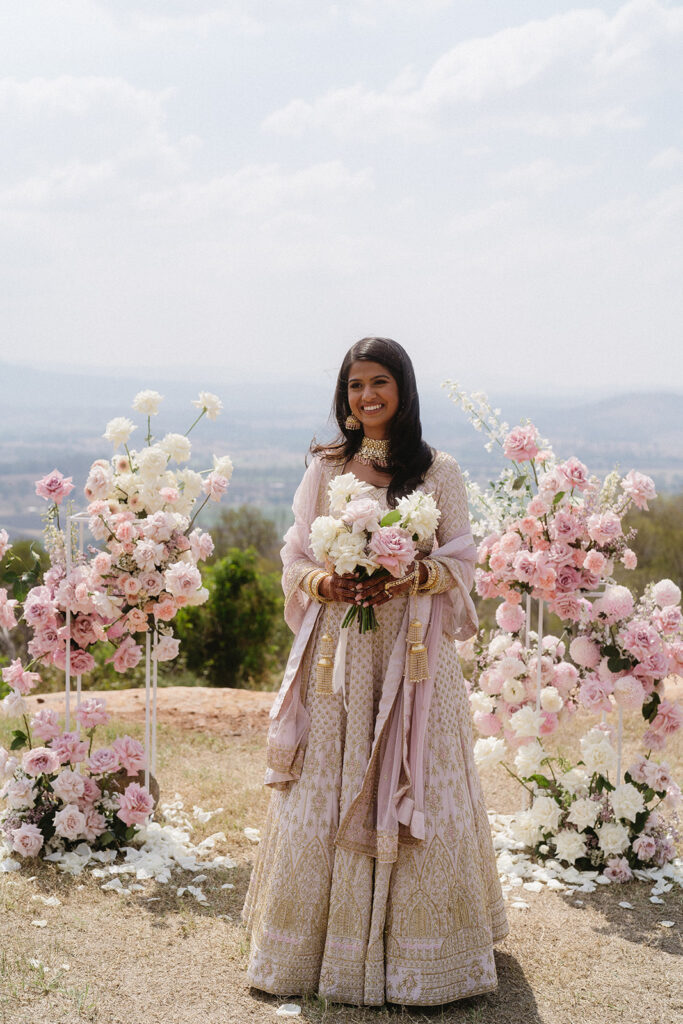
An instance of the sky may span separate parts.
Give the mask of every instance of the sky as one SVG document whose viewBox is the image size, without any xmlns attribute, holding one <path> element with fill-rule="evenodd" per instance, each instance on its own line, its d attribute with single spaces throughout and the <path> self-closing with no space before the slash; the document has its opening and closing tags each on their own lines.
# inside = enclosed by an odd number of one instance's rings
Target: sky
<svg viewBox="0 0 683 1024">
<path fill-rule="evenodd" d="M 683 388 L 682 131 L 683 5 L 663 0 L 624 0 L 583 6 L 549 0 L 222 0 L 24 0 L 1 6 L 0 26 L 0 361 L 121 373 L 139 368 L 166 376 L 241 379 L 258 396 L 258 378 L 327 380 L 352 342 L 367 335 L 393 336 L 408 349 L 423 380 L 458 379 L 471 388 L 584 393 Z"/>
</svg>

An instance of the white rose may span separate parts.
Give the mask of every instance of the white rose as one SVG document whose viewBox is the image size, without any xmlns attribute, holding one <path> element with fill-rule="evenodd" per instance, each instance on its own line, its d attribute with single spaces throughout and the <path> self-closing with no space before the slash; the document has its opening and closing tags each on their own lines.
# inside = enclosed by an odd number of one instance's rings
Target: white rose
<svg viewBox="0 0 683 1024">
<path fill-rule="evenodd" d="M 196 407 L 206 412 L 207 417 L 212 420 L 215 420 L 223 408 L 223 404 L 219 397 L 210 392 L 200 391 L 197 401 L 193 399 L 192 404 Z"/>
<path fill-rule="evenodd" d="M 579 833 L 568 830 L 563 830 L 553 837 L 553 842 L 555 846 L 557 859 L 573 863 L 579 858 L 585 855 L 586 851 L 586 847 L 585 842 Z"/>
<path fill-rule="evenodd" d="M 338 534 L 330 547 L 329 557 L 339 575 L 355 571 L 359 567 L 372 567 L 374 563 L 365 555 L 365 536 L 361 534 L 354 534 L 345 531 Z"/>
<path fill-rule="evenodd" d="M 145 482 L 149 485 L 150 478 L 155 479 L 165 471 L 167 463 L 167 454 L 159 445 L 155 444 L 145 448 L 140 451 L 135 453 L 135 462 L 139 472 Z"/>
<path fill-rule="evenodd" d="M 152 658 L 157 661 L 166 661 L 174 659 L 177 655 L 179 650 L 180 640 L 170 636 L 163 636 L 154 647 L 152 654 Z"/>
<path fill-rule="evenodd" d="M 35 806 L 36 791 L 33 787 L 33 780 L 23 776 L 7 781 L 0 791 L 0 794 L 5 800 L 9 809 L 17 810 L 21 810 Z"/>
<path fill-rule="evenodd" d="M 524 778 L 528 778 L 534 774 L 540 772 L 542 768 L 542 762 L 546 755 L 546 753 L 537 741 L 522 745 L 517 751 L 515 757 L 515 765 L 520 776 Z"/>
<path fill-rule="evenodd" d="M 479 691 L 474 691 L 469 696 L 472 712 L 475 713 L 479 712 L 484 714 L 488 714 L 494 710 L 495 703 L 490 696 Z"/>
<path fill-rule="evenodd" d="M 331 480 L 328 489 L 328 495 L 331 512 L 341 512 L 350 500 L 370 492 L 371 488 L 365 483 L 357 479 L 353 473 L 339 474 Z"/>
<path fill-rule="evenodd" d="M 125 417 L 116 417 L 108 422 L 105 432 L 102 436 L 116 447 L 127 442 L 132 432 L 137 429 L 131 420 Z"/>
<path fill-rule="evenodd" d="M 187 461 L 190 457 L 191 453 L 191 444 L 188 438 L 184 435 L 176 433 L 167 433 L 160 443 L 161 449 L 165 452 L 168 457 L 178 463 Z"/>
<path fill-rule="evenodd" d="M 544 832 L 556 832 L 562 812 L 562 810 L 553 798 L 546 796 L 537 796 L 534 801 L 530 811 L 531 820 Z"/>
<path fill-rule="evenodd" d="M 542 837 L 541 832 L 537 823 L 531 816 L 528 810 L 517 815 L 512 821 L 510 827 L 513 835 L 516 840 L 523 843 L 528 846 L 533 846 L 540 841 Z"/>
<path fill-rule="evenodd" d="M 148 389 L 140 391 L 135 397 L 132 406 L 134 410 L 148 416 L 155 415 L 159 412 L 159 405 L 164 397 L 155 390 Z"/>
<path fill-rule="evenodd" d="M 587 736 L 583 737 L 580 742 L 585 769 L 589 775 L 596 773 L 606 775 L 616 770 L 617 758 L 616 752 L 605 735 L 601 733 L 602 739 L 591 739 L 591 735 L 596 730 L 592 730 Z"/>
<path fill-rule="evenodd" d="M 229 480 L 230 480 L 233 473 L 233 464 L 231 459 L 227 455 L 219 457 L 214 454 L 213 457 L 213 467 L 215 472 Z"/>
<path fill-rule="evenodd" d="M 176 479 L 179 485 L 182 485 L 183 494 L 186 499 L 194 500 L 198 497 L 202 490 L 203 481 L 200 474 L 190 469 L 185 469 L 176 473 Z"/>
<path fill-rule="evenodd" d="M 541 708 L 545 711 L 552 713 L 557 713 L 562 709 L 564 702 L 558 690 L 553 686 L 548 686 L 541 689 L 540 700 Z"/>
<path fill-rule="evenodd" d="M 507 679 L 503 685 L 501 692 L 504 700 L 511 704 L 517 703 L 525 699 L 526 695 L 526 688 L 523 682 L 515 679 Z"/>
<path fill-rule="evenodd" d="M 512 642 L 512 636 L 507 633 L 503 633 L 494 637 L 491 641 L 488 648 L 489 656 L 493 661 L 506 651 Z"/>
<path fill-rule="evenodd" d="M 201 587 L 187 596 L 186 603 L 189 606 L 197 606 L 205 603 L 208 601 L 210 594 L 209 590 L 205 587 Z"/>
<path fill-rule="evenodd" d="M 614 791 L 609 793 L 609 798 L 615 817 L 633 822 L 638 814 L 645 809 L 644 799 L 642 793 L 635 787 L 629 783 L 624 783 L 617 786 Z"/>
<path fill-rule="evenodd" d="M 400 522 L 402 527 L 418 535 L 418 540 L 423 542 L 432 538 L 441 517 L 441 513 L 432 495 L 417 491 L 412 494 L 400 499 L 396 507 L 401 514 Z"/>
<path fill-rule="evenodd" d="M 517 737 L 538 737 L 542 721 L 541 712 L 528 705 L 511 714 L 510 725 Z"/>
<path fill-rule="evenodd" d="M 341 531 L 347 532 L 345 526 L 340 520 L 330 516 L 319 516 L 314 521 L 311 527 L 309 542 L 315 559 L 319 562 L 323 562 L 329 557 L 330 549 L 332 545 Z"/>
<path fill-rule="evenodd" d="M 503 740 L 492 737 L 478 739 L 474 746 L 474 757 L 477 767 L 482 770 L 493 767 L 502 761 L 506 755 L 506 745 Z"/>
<path fill-rule="evenodd" d="M 501 660 L 497 666 L 504 678 L 509 679 L 516 678 L 526 673 L 527 668 L 524 662 L 517 658 L 511 657 L 506 657 Z"/>
<path fill-rule="evenodd" d="M 28 706 L 22 696 L 16 690 L 11 690 L 0 703 L 0 709 L 5 717 L 10 718 L 15 718 L 20 717 L 28 713 Z"/>
<path fill-rule="evenodd" d="M 576 826 L 581 831 L 589 827 L 593 827 L 597 819 L 600 808 L 600 804 L 588 798 L 581 798 L 574 801 L 571 805 L 569 814 L 567 820 Z"/>
<path fill-rule="evenodd" d="M 628 829 L 620 823 L 604 823 L 597 831 L 598 838 L 600 847 L 607 856 L 614 854 L 620 854 L 628 847 L 629 843 Z"/>
<path fill-rule="evenodd" d="M 588 793 L 589 777 L 585 771 L 581 768 L 573 768 L 561 776 L 560 783 L 566 791 L 573 795 Z"/>
</svg>

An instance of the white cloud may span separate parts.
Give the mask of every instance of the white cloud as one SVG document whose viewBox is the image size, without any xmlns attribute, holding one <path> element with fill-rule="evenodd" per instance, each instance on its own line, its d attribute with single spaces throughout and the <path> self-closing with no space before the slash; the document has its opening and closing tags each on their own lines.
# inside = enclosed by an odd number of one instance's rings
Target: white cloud
<svg viewBox="0 0 683 1024">
<path fill-rule="evenodd" d="M 531 192 L 540 194 L 552 192 L 574 181 L 584 179 L 592 174 L 593 168 L 587 165 L 560 165 L 553 159 L 541 158 L 526 164 L 515 166 L 500 172 L 495 172 L 490 175 L 491 185 L 503 191 L 521 191 L 527 193 Z"/>
<path fill-rule="evenodd" d="M 400 76 L 381 90 L 372 90 L 359 83 L 330 91 L 314 100 L 296 99 L 270 114 L 263 122 L 264 129 L 296 137 L 309 130 L 326 130 L 343 137 L 354 133 L 387 133 L 429 139 L 451 126 L 477 129 L 471 120 L 482 112 L 496 115 L 500 123 L 546 135 L 554 118 L 559 117 L 564 131 L 574 129 L 580 132 L 599 126 L 625 127 L 633 123 L 619 101 L 623 91 L 642 93 L 642 76 L 656 71 L 656 82 L 662 83 L 668 69 L 680 66 L 680 44 L 683 33 L 683 11 L 652 0 L 631 0 L 612 18 L 598 9 L 571 11 L 460 42 L 441 57 L 417 84 Z M 655 85 L 646 83 L 645 93 Z"/>
<path fill-rule="evenodd" d="M 675 170 L 683 166 L 683 150 L 676 147 L 668 147 L 656 154 L 648 163 L 649 168 L 662 171 Z"/>
</svg>

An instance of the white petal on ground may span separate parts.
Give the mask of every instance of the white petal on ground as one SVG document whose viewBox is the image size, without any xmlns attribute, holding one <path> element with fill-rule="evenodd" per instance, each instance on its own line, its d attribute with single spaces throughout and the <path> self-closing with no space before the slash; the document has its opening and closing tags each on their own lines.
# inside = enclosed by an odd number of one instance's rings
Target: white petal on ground
<svg viewBox="0 0 683 1024">
<path fill-rule="evenodd" d="M 661 927 L 670 928 L 675 926 L 675 922 L 673 921 L 661 921 L 659 923 Z"/>
<path fill-rule="evenodd" d="M 290 1017 L 299 1016 L 301 1013 L 301 1007 L 296 1004 L 284 1004 L 276 1010 L 276 1015 L 284 1017 Z"/>
<path fill-rule="evenodd" d="M 622 908 L 625 909 L 633 909 L 633 905 L 629 902 L 625 901 L 620 901 L 618 905 Z"/>
<path fill-rule="evenodd" d="M 260 830 L 252 827 L 245 827 L 243 831 L 245 836 L 252 842 L 256 843 L 260 842 Z"/>
<path fill-rule="evenodd" d="M 520 900 L 516 900 L 511 903 L 512 907 L 516 909 L 529 909 L 529 904 L 524 901 Z"/>
<path fill-rule="evenodd" d="M 662 905 L 666 902 L 658 896 L 651 896 L 650 898 L 650 902 L 654 904 L 658 904 Z"/>
<path fill-rule="evenodd" d="M 30 922 L 33 926 L 42 928 L 47 926 L 47 920 L 37 919 Z"/>
</svg>

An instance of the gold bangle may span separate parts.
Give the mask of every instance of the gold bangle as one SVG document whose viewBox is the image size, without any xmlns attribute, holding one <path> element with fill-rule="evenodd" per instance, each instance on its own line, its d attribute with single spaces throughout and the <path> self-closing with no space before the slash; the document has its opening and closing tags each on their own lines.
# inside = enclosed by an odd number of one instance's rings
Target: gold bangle
<svg viewBox="0 0 683 1024">
<path fill-rule="evenodd" d="M 312 599 L 320 603 L 332 603 L 332 599 L 326 598 L 319 593 L 319 587 L 324 578 L 328 578 L 333 575 L 323 570 L 321 571 L 316 571 L 309 581 L 309 589 Z"/>
<path fill-rule="evenodd" d="M 438 585 L 440 573 L 439 572 L 438 563 L 432 559 L 425 559 L 424 562 L 428 574 L 425 583 L 420 586 L 420 590 L 423 592 L 428 592 L 432 590 Z"/>
<path fill-rule="evenodd" d="M 395 587 L 399 586 L 410 580 L 414 581 L 417 570 L 415 568 L 413 571 L 405 576 L 386 582 L 384 588 L 386 593 Z"/>
</svg>

